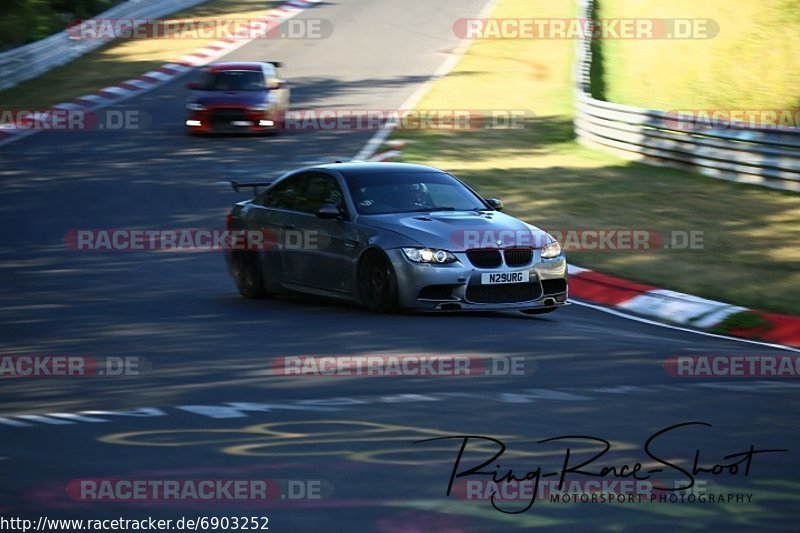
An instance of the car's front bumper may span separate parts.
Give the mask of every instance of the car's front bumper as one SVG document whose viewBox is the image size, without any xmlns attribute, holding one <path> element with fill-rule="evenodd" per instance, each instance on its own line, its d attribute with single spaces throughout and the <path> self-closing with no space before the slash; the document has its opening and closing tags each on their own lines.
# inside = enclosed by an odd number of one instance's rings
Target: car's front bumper
<svg viewBox="0 0 800 533">
<path fill-rule="evenodd" d="M 465 253 L 454 253 L 459 262 L 443 265 L 418 264 L 408 260 L 400 249 L 387 250 L 394 267 L 398 282 L 398 294 L 400 307 L 405 310 L 428 311 L 475 311 L 524 310 L 562 306 L 568 303 L 567 263 L 564 254 L 552 259 L 541 259 L 538 250 L 534 250 L 532 262 L 524 266 L 514 267 L 503 265 L 496 268 L 479 269 L 470 263 Z M 529 282 L 524 284 L 482 285 L 480 276 L 485 273 L 519 272 L 525 270 L 529 271 Z"/>
<path fill-rule="evenodd" d="M 279 115 L 275 110 L 256 111 L 245 108 L 211 108 L 201 111 L 190 111 L 185 123 L 187 132 L 197 134 L 226 133 L 249 133 L 256 134 L 274 131 L 280 128 Z"/>
</svg>

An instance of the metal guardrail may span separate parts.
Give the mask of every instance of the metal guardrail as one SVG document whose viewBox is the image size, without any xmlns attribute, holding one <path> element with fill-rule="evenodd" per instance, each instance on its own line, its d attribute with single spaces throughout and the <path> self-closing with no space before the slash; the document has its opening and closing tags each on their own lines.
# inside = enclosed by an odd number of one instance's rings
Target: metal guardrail
<svg viewBox="0 0 800 533">
<path fill-rule="evenodd" d="M 73 39 L 66 30 L 41 40 L 15 48 L 0 54 L 0 90 L 9 88 L 40 75 L 55 67 L 65 64 L 109 42 L 112 38 L 98 39 Z M 208 0 L 128 0 L 94 17 L 100 19 L 154 19 L 202 3 Z"/>
<path fill-rule="evenodd" d="M 740 125 L 724 129 L 707 128 L 704 124 L 693 124 L 673 114 L 593 99 L 590 91 L 591 39 L 586 39 L 578 43 L 576 67 L 576 108 L 574 127 L 578 141 L 584 146 L 608 152 L 621 157 L 655 165 L 690 169 L 707 176 L 791 191 L 800 192 L 800 129 L 751 129 Z M 578 0 L 583 18 L 590 21 L 594 0 Z"/>
</svg>

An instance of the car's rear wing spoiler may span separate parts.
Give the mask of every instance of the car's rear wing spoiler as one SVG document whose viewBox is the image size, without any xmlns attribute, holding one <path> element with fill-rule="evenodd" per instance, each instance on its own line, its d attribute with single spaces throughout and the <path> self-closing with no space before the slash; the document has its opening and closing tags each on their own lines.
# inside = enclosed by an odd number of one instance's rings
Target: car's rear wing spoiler
<svg viewBox="0 0 800 533">
<path fill-rule="evenodd" d="M 254 182 L 245 182 L 243 183 L 236 180 L 231 180 L 230 182 L 233 190 L 238 193 L 241 187 L 253 187 L 253 193 L 257 195 L 257 187 L 265 187 L 270 185 L 274 182 L 270 181 Z"/>
<path fill-rule="evenodd" d="M 276 68 L 281 68 L 283 67 L 283 63 L 279 61 L 267 61 L 265 62 L 271 64 Z"/>
</svg>

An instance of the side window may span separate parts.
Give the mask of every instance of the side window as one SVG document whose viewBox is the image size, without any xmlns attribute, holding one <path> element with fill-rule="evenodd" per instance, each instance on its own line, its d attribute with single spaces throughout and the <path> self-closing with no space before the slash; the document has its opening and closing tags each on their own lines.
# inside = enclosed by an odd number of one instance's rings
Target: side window
<svg viewBox="0 0 800 533">
<path fill-rule="evenodd" d="M 204 68 L 201 72 L 199 78 L 199 82 L 201 87 L 205 88 L 210 86 L 212 75 L 208 68 Z"/>
<path fill-rule="evenodd" d="M 276 68 L 271 64 L 264 64 L 263 69 L 264 74 L 265 78 L 266 88 L 273 88 L 277 87 L 278 83 L 278 74 Z"/>
<path fill-rule="evenodd" d="M 272 208 L 294 210 L 300 188 L 302 183 L 303 175 L 296 175 L 286 178 L 269 190 L 265 198 L 264 205 Z"/>
<path fill-rule="evenodd" d="M 309 173 L 303 176 L 303 183 L 300 193 L 297 198 L 294 209 L 298 211 L 309 213 L 313 213 L 320 207 L 325 204 L 331 204 L 339 206 L 340 210 L 344 211 L 345 209 L 342 191 L 334 177 L 326 174 Z"/>
</svg>

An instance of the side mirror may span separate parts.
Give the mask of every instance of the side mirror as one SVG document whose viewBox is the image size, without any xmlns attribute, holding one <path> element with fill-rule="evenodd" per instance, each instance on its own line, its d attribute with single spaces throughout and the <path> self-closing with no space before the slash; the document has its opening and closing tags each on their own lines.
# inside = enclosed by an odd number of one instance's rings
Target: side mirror
<svg viewBox="0 0 800 533">
<path fill-rule="evenodd" d="M 488 198 L 490 199 L 486 199 L 486 203 L 493 209 L 497 211 L 502 211 L 503 207 L 503 205 L 502 201 L 496 198 Z"/>
<path fill-rule="evenodd" d="M 316 210 L 315 214 L 318 218 L 323 219 L 337 219 L 341 217 L 341 213 L 338 206 L 331 204 L 323 204 Z"/>
<path fill-rule="evenodd" d="M 186 87 L 190 90 L 200 90 L 201 88 L 201 84 L 198 82 L 189 82 L 191 83 L 187 83 Z"/>
</svg>

